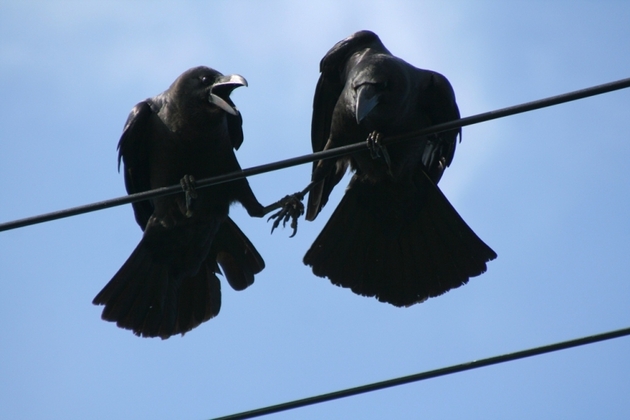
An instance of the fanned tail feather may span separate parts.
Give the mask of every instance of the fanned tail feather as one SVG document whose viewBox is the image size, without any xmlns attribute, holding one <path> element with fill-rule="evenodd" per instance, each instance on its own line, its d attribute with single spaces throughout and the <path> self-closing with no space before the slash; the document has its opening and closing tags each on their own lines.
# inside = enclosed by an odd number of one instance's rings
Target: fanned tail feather
<svg viewBox="0 0 630 420">
<path fill-rule="evenodd" d="M 187 332 L 218 314 L 221 306 L 220 282 L 216 274 L 219 268 L 208 258 L 194 276 L 178 277 L 165 262 L 156 261 L 143 239 L 121 268 L 94 299 L 93 303 L 97 305 L 105 305 L 101 319 L 114 322 L 121 328 L 132 330 L 137 336 L 167 338 L 173 335 Z"/>
<path fill-rule="evenodd" d="M 459 215 L 439 189 L 423 172 L 415 177 L 413 183 L 405 185 L 381 182 L 373 184 L 355 179 L 324 228 L 304 257 L 304 264 L 311 266 L 315 275 L 329 278 L 333 284 L 348 288 L 360 295 L 375 297 L 379 300 L 398 306 L 408 306 L 442 294 L 449 290 L 467 283 L 469 279 L 486 271 L 486 263 L 496 258 L 496 253 L 479 238 Z"/>
</svg>

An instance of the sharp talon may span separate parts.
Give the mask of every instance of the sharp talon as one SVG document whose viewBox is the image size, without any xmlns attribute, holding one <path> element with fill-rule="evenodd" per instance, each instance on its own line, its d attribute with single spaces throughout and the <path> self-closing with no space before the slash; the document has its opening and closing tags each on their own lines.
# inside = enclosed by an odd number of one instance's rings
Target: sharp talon
<svg viewBox="0 0 630 420">
<path fill-rule="evenodd" d="M 367 140 L 367 145 L 372 159 L 376 159 L 380 157 L 380 152 L 379 148 L 378 139 L 379 134 L 376 132 L 371 132 L 368 137 Z"/>
<path fill-rule="evenodd" d="M 292 223 L 293 232 L 290 236 L 290 238 L 294 237 L 297 233 L 297 226 L 298 228 L 297 220 L 294 224 Z"/>
<path fill-rule="evenodd" d="M 275 219 L 272 225 L 271 233 L 282 223 L 283 229 L 286 225 L 291 219 L 291 223 L 290 225 L 293 230 L 292 237 L 297 233 L 298 219 L 304 212 L 304 206 L 302 203 L 303 195 L 299 193 L 298 193 L 284 197 L 279 203 L 282 208 L 268 218 L 268 221 Z"/>
</svg>

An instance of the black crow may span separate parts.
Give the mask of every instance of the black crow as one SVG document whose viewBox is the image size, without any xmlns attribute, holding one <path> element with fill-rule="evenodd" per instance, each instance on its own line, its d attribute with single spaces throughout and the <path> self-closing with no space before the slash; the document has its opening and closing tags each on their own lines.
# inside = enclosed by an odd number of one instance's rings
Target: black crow
<svg viewBox="0 0 630 420">
<path fill-rule="evenodd" d="M 194 190 L 194 180 L 241 170 L 233 150 L 239 148 L 243 140 L 242 117 L 230 98 L 231 93 L 236 87 L 248 85 L 240 75 L 224 75 L 208 67 L 197 67 L 184 72 L 165 92 L 137 104 L 130 113 L 118 145 L 118 161 L 123 163 L 126 188 L 129 194 L 181 183 L 187 192 L 134 203 L 133 207 L 136 220 L 144 232 L 142 239 L 129 258 L 92 302 L 105 307 L 101 317 L 141 336 L 166 338 L 179 333 L 183 334 L 218 314 L 221 303 L 220 281 L 216 275 L 222 272 L 235 290 L 245 289 L 253 283 L 255 274 L 264 269 L 264 261 L 250 241 L 228 216 L 229 204 L 239 201 L 251 216 L 261 217 L 276 206 L 263 207 L 255 197 L 246 179 Z"/>
<path fill-rule="evenodd" d="M 400 135 L 460 118 L 453 90 L 448 80 L 439 73 L 417 68 L 392 55 L 372 31 L 360 31 L 337 43 L 320 61 L 321 73 L 314 96 L 312 126 L 312 147 L 315 152 L 368 140 L 371 150 L 340 158 L 314 162 L 311 184 L 298 197 L 309 191 L 306 220 L 314 220 L 328 200 L 331 192 L 350 166 L 354 174 L 342 200 L 304 258 L 304 263 L 312 267 L 313 273 L 363 296 L 372 296 L 396 306 L 408 306 L 442 294 L 467 282 L 470 278 L 486 271 L 486 263 L 496 257 L 496 253 L 478 237 L 457 213 L 437 186 L 445 168 L 451 164 L 460 128 L 386 146 L 381 145 L 383 137 Z"/>
</svg>

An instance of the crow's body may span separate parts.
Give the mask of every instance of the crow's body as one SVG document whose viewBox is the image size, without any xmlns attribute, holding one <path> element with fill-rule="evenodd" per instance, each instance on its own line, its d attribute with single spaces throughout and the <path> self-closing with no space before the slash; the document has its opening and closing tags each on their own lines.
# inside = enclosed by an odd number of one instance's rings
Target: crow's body
<svg viewBox="0 0 630 420">
<path fill-rule="evenodd" d="M 383 151 L 388 159 L 374 159 L 368 151 L 347 157 L 314 163 L 312 181 L 305 191 L 309 191 L 306 220 L 314 220 L 328 200 L 329 194 L 350 166 L 355 173 L 341 202 L 320 234 L 304 257 L 304 263 L 312 267 L 314 274 L 329 278 L 334 284 L 350 288 L 357 294 L 374 297 L 397 306 L 408 306 L 438 295 L 466 283 L 470 277 L 484 273 L 487 263 L 497 255 L 471 230 L 437 187 L 443 172 L 452 160 L 460 130 L 456 129 L 387 146 Z M 361 31 L 337 43 L 320 62 L 320 75 L 314 98 L 312 128 L 312 144 L 314 152 L 364 141 L 375 132 L 386 137 L 409 133 L 433 125 L 456 119 L 460 116 L 451 85 L 445 77 L 438 73 L 417 68 L 394 56 L 384 47 L 377 35 L 368 31 Z"/>
<path fill-rule="evenodd" d="M 222 272 L 232 287 L 240 291 L 253 283 L 254 275 L 264 269 L 264 261 L 248 239 L 228 216 L 229 204 L 239 201 L 252 216 L 262 216 L 266 210 L 256 199 L 246 179 L 197 190 L 195 199 L 188 206 L 185 194 L 170 195 L 133 204 L 136 221 L 144 231 L 142 239 L 127 261 L 95 298 L 92 303 L 106 305 L 101 317 L 141 336 L 166 338 L 179 333 L 183 334 L 218 314 L 221 302 L 220 284 L 217 274 Z M 119 163 L 123 162 L 126 189 L 130 194 L 160 187 L 175 185 L 184 177 L 204 178 L 241 170 L 234 152 L 243 142 L 242 117 L 228 96 L 233 89 L 247 83 L 239 75 L 225 76 L 208 67 L 196 67 L 185 72 L 164 93 L 141 102 L 131 111 L 119 143 Z"/>
</svg>

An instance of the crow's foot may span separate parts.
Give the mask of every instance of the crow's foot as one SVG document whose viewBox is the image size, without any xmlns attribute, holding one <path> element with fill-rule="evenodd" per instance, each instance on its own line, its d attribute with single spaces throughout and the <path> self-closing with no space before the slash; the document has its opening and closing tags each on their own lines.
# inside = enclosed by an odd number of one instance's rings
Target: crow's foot
<svg viewBox="0 0 630 420">
<path fill-rule="evenodd" d="M 279 225 L 281 221 L 285 228 L 287 221 L 292 220 L 290 225 L 293 230 L 292 237 L 297 233 L 298 220 L 300 216 L 304 214 L 304 206 L 302 202 L 304 195 L 301 191 L 294 194 L 286 196 L 278 202 L 278 205 L 281 209 L 269 217 L 268 220 L 275 219 L 273 223 L 271 232 L 273 232 Z"/>
<path fill-rule="evenodd" d="M 186 175 L 180 180 L 180 184 L 185 194 L 185 202 L 186 210 L 185 214 L 189 219 L 193 214 L 193 207 L 194 201 L 198 196 L 197 192 L 195 188 L 195 178 L 191 175 Z"/>
<path fill-rule="evenodd" d="M 366 142 L 371 155 L 372 159 L 376 159 L 383 158 L 387 166 L 388 172 L 392 176 L 391 161 L 388 152 L 386 148 L 382 143 L 383 137 L 379 132 L 373 131 L 368 137 Z"/>
</svg>

